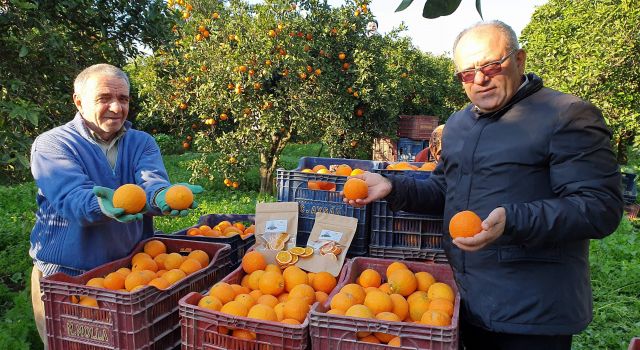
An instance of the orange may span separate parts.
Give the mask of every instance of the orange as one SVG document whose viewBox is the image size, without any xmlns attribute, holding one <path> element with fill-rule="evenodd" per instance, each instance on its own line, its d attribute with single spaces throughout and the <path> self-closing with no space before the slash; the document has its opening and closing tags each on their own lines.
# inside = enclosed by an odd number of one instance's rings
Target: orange
<svg viewBox="0 0 640 350">
<path fill-rule="evenodd" d="M 287 292 L 285 292 L 281 294 L 277 297 L 279 301 L 279 302 L 283 303 L 287 301 L 289 296 L 289 293 Z"/>
<path fill-rule="evenodd" d="M 358 199 L 365 199 L 368 195 L 368 187 L 367 183 L 363 180 L 356 178 L 349 178 L 344 185 L 343 191 L 344 195 L 347 199 L 353 200 Z"/>
<path fill-rule="evenodd" d="M 312 169 L 313 172 L 316 173 L 320 170 L 323 169 L 327 169 L 326 166 L 320 164 L 315 166 Z"/>
<path fill-rule="evenodd" d="M 429 287 L 434 283 L 436 282 L 435 278 L 428 272 L 423 271 L 421 272 L 414 273 L 418 283 L 418 285 L 417 289 L 420 291 L 428 291 Z"/>
<path fill-rule="evenodd" d="M 263 255 L 256 251 L 251 251 L 246 253 L 242 259 L 242 263 L 241 264 L 243 269 L 245 273 L 249 274 L 257 270 L 264 270 L 266 267 L 266 261 Z"/>
<path fill-rule="evenodd" d="M 150 278 L 147 274 L 142 271 L 134 271 L 128 275 L 125 279 L 125 286 L 126 290 L 131 291 L 136 287 L 139 286 L 143 286 L 147 284 L 152 278 Z"/>
<path fill-rule="evenodd" d="M 336 277 L 325 271 L 321 272 L 317 273 L 313 276 L 313 284 L 312 282 L 313 287 L 316 291 L 320 291 L 325 293 L 330 294 L 335 287 L 337 283 Z"/>
<path fill-rule="evenodd" d="M 374 315 L 383 312 L 389 312 L 393 310 L 394 305 L 391 297 L 387 294 L 381 291 L 372 291 L 365 296 L 364 305 L 368 307 Z"/>
<path fill-rule="evenodd" d="M 249 275 L 248 285 L 251 290 L 259 290 L 259 282 L 261 278 L 266 272 L 263 270 L 256 270 Z"/>
<path fill-rule="evenodd" d="M 259 289 L 257 289 L 249 292 L 249 296 L 250 295 L 255 299 L 253 300 L 258 300 L 260 297 L 264 295 Z"/>
<path fill-rule="evenodd" d="M 352 176 L 359 175 L 359 174 L 363 174 L 365 171 L 361 169 L 357 168 L 356 168 L 354 169 L 353 169 L 351 173 L 348 175 Z"/>
<path fill-rule="evenodd" d="M 302 323 L 306 318 L 310 308 L 308 302 L 300 298 L 289 298 L 284 304 L 283 314 L 285 319 L 288 318 L 294 319 Z"/>
<path fill-rule="evenodd" d="M 421 293 L 415 294 L 415 297 L 408 301 L 409 305 L 409 316 L 412 321 L 420 321 L 423 315 L 429 308 L 430 301 L 426 295 L 427 294 L 421 294 L 424 292 L 419 292 Z"/>
<path fill-rule="evenodd" d="M 368 307 L 360 304 L 351 306 L 345 313 L 345 317 L 346 316 L 369 319 L 374 319 L 375 316 Z M 356 334 L 358 338 L 362 338 L 367 336 L 371 334 L 371 332 L 357 332 Z"/>
<path fill-rule="evenodd" d="M 185 259 L 185 257 L 178 253 L 174 252 L 169 254 L 168 255 L 164 260 L 163 262 L 166 270 L 178 269 Z"/>
<path fill-rule="evenodd" d="M 342 164 L 337 167 L 336 166 L 335 175 L 344 176 L 349 176 L 351 173 L 353 169 L 348 165 L 346 164 Z"/>
<path fill-rule="evenodd" d="M 224 304 L 228 303 L 234 299 L 236 295 L 232 287 L 228 283 L 224 282 L 219 282 L 214 284 L 210 290 L 209 294 L 217 298 Z"/>
<path fill-rule="evenodd" d="M 182 210 L 190 208 L 194 200 L 194 196 L 191 190 L 187 187 L 183 185 L 172 185 L 166 192 L 165 196 L 165 200 L 167 204 L 171 209 L 178 210 Z"/>
<path fill-rule="evenodd" d="M 428 310 L 423 314 L 421 320 L 420 318 L 420 323 L 428 325 L 437 326 L 449 326 L 451 323 L 451 318 L 443 312 L 435 310 Z"/>
<path fill-rule="evenodd" d="M 248 331 L 243 329 L 234 329 L 231 335 L 236 338 L 248 340 L 255 340 L 257 335 L 253 332 Z"/>
<path fill-rule="evenodd" d="M 207 253 L 201 250 L 192 250 L 194 251 L 190 252 L 187 258 L 192 258 L 199 261 L 202 267 L 206 267 L 209 263 L 210 259 Z"/>
<path fill-rule="evenodd" d="M 391 294 L 390 297 L 393 303 L 393 308 L 392 312 L 398 316 L 401 320 L 404 320 L 409 314 L 409 305 L 405 298 L 399 294 Z"/>
<path fill-rule="evenodd" d="M 344 315 L 345 313 L 345 311 L 338 309 L 331 309 L 326 312 L 327 314 Z"/>
<path fill-rule="evenodd" d="M 308 284 L 312 286 L 314 286 L 314 280 L 316 273 L 311 272 L 307 272 L 307 276 Z M 315 287 L 314 288 L 315 290 Z"/>
<path fill-rule="evenodd" d="M 96 299 L 90 297 L 84 296 L 80 298 L 79 306 L 80 305 L 81 305 L 94 308 L 98 308 L 98 304 Z"/>
<path fill-rule="evenodd" d="M 401 338 L 399 337 L 394 337 L 394 338 L 390 340 L 387 344 L 388 346 L 397 347 L 401 347 Z"/>
<path fill-rule="evenodd" d="M 131 270 L 129 268 L 123 267 L 117 270 L 116 271 L 116 272 L 122 274 L 125 278 L 130 272 L 131 274 Z"/>
<path fill-rule="evenodd" d="M 359 284 L 363 287 L 365 288 L 370 287 L 374 287 L 376 288 L 380 286 L 382 281 L 382 278 L 378 272 L 372 269 L 365 269 L 360 275 L 359 280 Z"/>
<path fill-rule="evenodd" d="M 332 310 L 339 310 L 345 312 L 352 306 L 357 304 L 355 301 L 354 297 L 350 294 L 343 292 L 339 292 L 333 296 L 330 302 L 330 306 Z"/>
<path fill-rule="evenodd" d="M 234 226 L 230 226 L 226 228 L 225 228 L 222 233 L 224 237 L 229 237 L 233 236 L 237 234 L 241 234 L 244 232 L 238 228 Z"/>
<path fill-rule="evenodd" d="M 381 343 L 379 339 L 373 335 L 370 334 L 359 339 L 359 341 L 369 343 L 379 344 Z"/>
<path fill-rule="evenodd" d="M 186 258 L 180 266 L 179 269 L 185 272 L 186 275 L 190 275 L 202 269 L 202 265 L 201 264 L 198 260 L 190 258 Z"/>
<path fill-rule="evenodd" d="M 158 240 L 152 240 L 145 243 L 143 251 L 149 255 L 150 257 L 154 258 L 158 255 L 164 253 L 166 253 L 167 249 L 165 244 L 162 241 Z"/>
<path fill-rule="evenodd" d="M 343 293 L 351 294 L 355 302 L 354 304 L 361 304 L 365 301 L 366 294 L 365 290 L 358 284 L 352 283 L 346 285 L 341 288 L 340 292 L 345 292 Z"/>
<path fill-rule="evenodd" d="M 422 164 L 422 166 L 418 169 L 420 170 L 427 171 L 431 171 L 435 170 L 436 166 L 436 163 L 434 162 L 426 162 Z"/>
<path fill-rule="evenodd" d="M 269 264 L 265 267 L 264 271 L 267 272 L 276 272 L 281 275 L 282 275 L 282 271 L 281 268 L 274 264 Z"/>
<path fill-rule="evenodd" d="M 388 283 L 383 283 L 378 289 L 388 294 L 392 294 L 390 287 Z"/>
<path fill-rule="evenodd" d="M 234 225 L 233 226 L 240 230 L 242 232 L 246 231 L 245 230 L 245 225 L 241 222 L 236 222 L 232 224 Z"/>
<path fill-rule="evenodd" d="M 269 306 L 273 308 L 278 304 L 279 304 L 279 300 L 275 296 L 267 294 L 266 294 L 259 296 L 255 303 L 259 304 L 263 304 Z"/>
<path fill-rule="evenodd" d="M 86 286 L 96 287 L 101 288 L 106 288 L 104 284 L 104 281 L 105 279 L 101 277 L 96 277 L 98 278 L 93 278 L 86 282 Z"/>
<path fill-rule="evenodd" d="M 285 303 L 283 302 L 279 302 L 274 308 L 275 313 L 276 311 L 277 318 L 280 322 L 281 321 L 286 318 L 284 316 L 284 311 Z"/>
<path fill-rule="evenodd" d="M 262 304 L 256 304 L 250 308 L 249 313 L 248 311 L 247 317 L 261 320 L 272 321 L 278 321 L 276 313 L 272 307 Z"/>
<path fill-rule="evenodd" d="M 220 312 L 236 316 L 246 317 L 247 315 L 249 310 L 245 304 L 239 301 L 232 300 L 224 304 L 220 310 Z"/>
<path fill-rule="evenodd" d="M 320 169 L 315 173 L 320 174 L 331 174 L 331 171 L 325 168 L 322 168 Z"/>
<path fill-rule="evenodd" d="M 404 263 L 400 262 L 393 262 L 388 266 L 386 270 L 386 274 L 387 278 L 391 275 L 392 272 L 398 269 L 408 269 L 408 268 Z"/>
<path fill-rule="evenodd" d="M 315 294 L 315 298 L 317 302 L 324 303 L 328 300 L 328 294 L 322 291 L 316 291 Z"/>
<path fill-rule="evenodd" d="M 216 311 L 219 311 L 222 307 L 223 306 L 221 302 L 216 298 L 212 296 L 205 296 L 199 301 L 198 306 L 200 307 Z"/>
<path fill-rule="evenodd" d="M 441 282 L 437 282 L 430 286 L 428 292 L 428 296 L 431 300 L 440 298 L 448 300 L 453 303 L 455 300 L 455 295 L 453 289 L 448 285 Z"/>
<path fill-rule="evenodd" d="M 397 293 L 401 295 L 406 297 L 412 294 L 416 290 L 418 285 L 417 280 L 415 276 L 410 270 L 406 269 L 399 269 L 392 272 L 391 275 L 388 275 L 388 282 L 392 292 Z"/>
<path fill-rule="evenodd" d="M 391 312 L 382 312 L 375 315 L 376 319 L 395 322 L 400 322 L 401 320 L 397 315 Z M 388 334 L 384 333 L 377 332 L 373 334 L 377 339 L 384 343 L 387 343 L 395 337 L 395 335 Z"/>
<path fill-rule="evenodd" d="M 114 191 L 113 198 L 113 203 L 114 207 L 124 209 L 126 214 L 136 214 L 143 210 L 146 204 L 146 194 L 143 188 L 135 184 L 126 184 L 119 187 Z"/>
<path fill-rule="evenodd" d="M 160 270 L 159 269 L 156 273 L 156 277 L 161 277 L 168 271 L 164 269 Z"/>
<path fill-rule="evenodd" d="M 172 285 L 176 283 L 186 277 L 186 275 L 183 270 L 177 269 L 171 269 L 173 270 L 169 270 L 162 275 L 162 279 L 163 278 L 168 281 L 170 285 Z"/>
<path fill-rule="evenodd" d="M 132 265 L 136 263 L 139 259 L 150 258 L 148 259 L 153 259 L 149 254 L 142 252 L 138 252 L 140 253 L 137 253 L 132 257 L 131 262 Z"/>
<path fill-rule="evenodd" d="M 230 284 L 235 294 L 235 295 L 242 294 L 248 294 L 250 291 L 248 287 L 243 286 L 236 284 Z"/>
<path fill-rule="evenodd" d="M 298 321 L 293 319 L 284 319 L 279 322 L 287 324 L 299 325 L 302 324 Z"/>
<path fill-rule="evenodd" d="M 236 301 L 242 302 L 248 308 L 250 308 L 256 304 L 256 302 L 254 298 L 249 294 L 238 294 L 240 295 L 235 295 L 237 296 L 233 299 Z"/>
<path fill-rule="evenodd" d="M 140 271 L 147 270 L 155 272 L 158 271 L 158 266 L 156 262 L 153 259 L 149 258 L 142 258 L 137 260 L 137 262 L 132 265 L 132 271 Z"/>
<path fill-rule="evenodd" d="M 289 266 L 283 271 L 283 275 L 285 280 L 285 291 L 289 292 L 296 286 L 300 284 L 308 284 L 308 278 L 307 273 L 303 271 L 303 270 L 296 266 Z"/>
<path fill-rule="evenodd" d="M 431 300 L 431 301 L 429 305 L 429 310 L 437 310 L 442 312 L 446 314 L 450 317 L 454 316 L 453 315 L 454 310 L 454 306 L 453 302 L 449 301 L 450 300 L 439 298 L 438 298 Z"/>
<path fill-rule="evenodd" d="M 155 278 L 148 283 L 149 286 L 153 286 L 157 288 L 158 289 L 163 290 L 169 287 L 171 287 L 170 286 L 169 282 L 165 279 L 161 277 L 156 277 L 158 278 Z"/>
<path fill-rule="evenodd" d="M 271 295 L 276 296 L 280 295 L 284 290 L 285 286 L 285 282 L 284 278 L 281 273 L 277 272 L 270 271 L 268 272 L 264 272 L 258 282 L 259 289 L 263 294 L 267 294 Z"/>
<path fill-rule="evenodd" d="M 306 284 L 299 284 L 292 288 L 289 294 L 289 299 L 300 298 L 306 301 L 311 306 L 315 301 L 315 293 L 314 289 L 310 286 Z"/>
<path fill-rule="evenodd" d="M 472 211 L 466 210 L 457 213 L 452 217 L 449 223 L 449 232 L 452 238 L 465 237 L 470 237 L 482 231 L 482 226 L 481 228 L 482 221 L 480 217 Z"/>
<path fill-rule="evenodd" d="M 103 283 L 104 287 L 111 290 L 116 290 L 123 289 L 124 287 L 125 276 L 117 272 L 113 272 L 111 273 L 110 273 L 104 278 Z"/>
<path fill-rule="evenodd" d="M 168 255 L 169 254 L 163 253 L 156 255 L 153 259 L 156 263 L 158 267 L 159 270 L 166 270 L 165 266 L 164 265 L 164 261 Z"/>
</svg>

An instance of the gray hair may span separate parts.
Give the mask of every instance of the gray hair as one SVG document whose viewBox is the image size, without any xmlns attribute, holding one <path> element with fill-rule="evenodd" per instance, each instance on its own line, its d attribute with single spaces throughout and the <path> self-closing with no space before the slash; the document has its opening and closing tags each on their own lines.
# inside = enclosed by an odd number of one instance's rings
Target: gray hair
<svg viewBox="0 0 640 350">
<path fill-rule="evenodd" d="M 99 64 L 96 64 L 88 67 L 78 74 L 74 81 L 74 94 L 81 94 L 84 86 L 87 81 L 91 78 L 96 75 L 105 75 L 120 78 L 126 81 L 128 87 L 130 87 L 129 79 L 127 75 L 119 68 L 109 64 L 103 63 Z"/>
<path fill-rule="evenodd" d="M 469 32 L 478 28 L 487 27 L 491 27 L 495 28 L 505 36 L 507 40 L 507 46 L 506 50 L 509 51 L 520 48 L 519 45 L 517 36 L 514 30 L 508 25 L 501 21 L 497 20 L 493 20 L 485 22 L 479 22 L 465 29 L 459 33 L 454 42 L 453 47 L 453 54 L 455 54 L 455 51 L 460 40 L 463 36 Z"/>
</svg>

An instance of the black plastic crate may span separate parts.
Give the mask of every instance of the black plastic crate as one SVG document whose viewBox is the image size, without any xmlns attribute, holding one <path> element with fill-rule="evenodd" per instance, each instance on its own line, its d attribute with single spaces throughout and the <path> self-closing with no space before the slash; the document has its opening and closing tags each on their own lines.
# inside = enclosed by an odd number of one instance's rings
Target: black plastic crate
<svg viewBox="0 0 640 350">
<path fill-rule="evenodd" d="M 370 171 L 374 169 L 378 169 L 383 162 L 378 161 L 355 159 L 336 158 L 314 157 L 301 157 L 299 160 L 298 167 L 290 171 L 301 171 L 304 169 L 311 169 L 317 165 L 322 165 L 329 169 L 331 165 L 335 165 L 346 164 L 353 168 L 353 169 L 358 168 L 366 171 Z"/>
<path fill-rule="evenodd" d="M 410 139 L 408 138 L 399 138 L 397 145 L 397 159 L 400 161 L 413 161 L 418 153 L 428 146 L 428 141 Z"/>
<path fill-rule="evenodd" d="M 635 182 L 636 174 L 621 172 L 622 177 L 623 195 L 625 203 L 632 204 L 636 202 L 637 196 L 637 187 Z"/>
<path fill-rule="evenodd" d="M 447 261 L 442 245 L 444 231 L 443 226 L 443 217 L 402 211 L 393 212 L 388 207 L 387 201 L 379 200 L 371 203 L 370 250 L 370 255 L 375 257 L 405 259 L 416 259 L 443 262 Z M 382 174 L 402 175 L 413 177 L 417 179 L 427 179 L 432 172 L 425 171 L 377 169 L 373 171 Z M 423 163 L 410 163 L 417 166 Z"/>
<path fill-rule="evenodd" d="M 356 218 L 358 219 L 357 230 L 347 253 L 349 257 L 367 255 L 369 243 L 369 220 L 370 205 L 360 208 L 356 208 L 343 202 L 343 199 L 339 192 L 343 189 L 347 177 L 323 174 L 307 173 L 277 169 L 278 197 L 278 202 L 297 202 L 299 207 L 298 230 L 296 244 L 300 246 L 305 246 L 315 221 L 316 212 L 322 212 Z M 336 184 L 336 191 L 318 190 L 312 190 L 307 187 L 308 181 L 315 181 L 332 182 Z"/>
<path fill-rule="evenodd" d="M 232 223 L 237 222 L 255 222 L 255 214 L 208 214 L 200 217 L 198 224 L 170 234 L 167 234 L 161 231 L 155 231 L 155 237 L 178 238 L 188 240 L 229 244 L 231 247 L 231 263 L 233 268 L 237 267 L 248 249 L 255 244 L 256 239 L 254 234 L 250 235 L 243 239 L 238 234 L 231 237 L 219 237 L 191 236 L 187 235 L 187 231 L 192 228 L 196 228 L 202 225 L 206 225 L 213 227 L 219 223 L 226 220 Z"/>
</svg>

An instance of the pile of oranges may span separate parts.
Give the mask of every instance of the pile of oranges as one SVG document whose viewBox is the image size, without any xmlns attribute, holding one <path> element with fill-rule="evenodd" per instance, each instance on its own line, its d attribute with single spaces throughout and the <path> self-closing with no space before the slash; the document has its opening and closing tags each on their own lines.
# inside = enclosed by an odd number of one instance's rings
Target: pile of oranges
<svg viewBox="0 0 640 350">
<path fill-rule="evenodd" d="M 400 322 L 407 322 L 435 326 L 450 326 L 454 310 L 455 294 L 452 288 L 448 284 L 436 281 L 434 277 L 428 272 L 413 272 L 404 264 L 400 262 L 394 262 L 386 268 L 386 282 L 383 283 L 383 276 L 377 271 L 373 269 L 366 269 L 360 274 L 355 283 L 346 284 L 330 300 L 330 309 L 327 313 L 361 318 Z M 357 332 L 358 341 L 373 343 L 382 343 L 395 346 L 400 346 L 401 338 L 394 335 L 382 333 Z"/>
<path fill-rule="evenodd" d="M 432 171 L 435 169 L 435 165 L 437 165 L 433 162 L 425 162 L 419 167 L 408 162 L 397 162 L 399 163 L 394 163 L 387 165 L 386 169 L 389 170 L 397 170 L 402 171 L 406 170 L 423 171 Z"/>
<path fill-rule="evenodd" d="M 350 166 L 346 164 L 342 164 L 338 165 L 330 165 L 328 169 L 325 165 L 317 165 L 312 168 L 306 168 L 301 171 L 307 173 L 325 174 L 341 176 L 353 176 L 364 173 L 365 171 L 361 169 L 357 168 L 354 169 Z M 307 187 L 311 190 L 321 190 L 336 191 L 336 184 L 332 182 L 322 181 L 307 181 Z"/>
<path fill-rule="evenodd" d="M 299 325 L 303 323 L 306 318 L 311 306 L 316 301 L 325 302 L 338 281 L 329 272 L 308 273 L 294 265 L 281 270 L 279 266 L 272 264 L 267 264 L 265 258 L 260 252 L 252 251 L 244 255 L 241 263 L 243 275 L 239 283 L 234 284 L 219 282 L 212 286 L 208 294 L 199 301 L 198 306 L 230 315 L 252 318 L 257 320 L 278 322 L 286 324 Z M 240 329 L 229 329 L 221 327 L 217 330 L 223 334 L 245 339 L 256 339 L 255 333 Z"/>
<path fill-rule="evenodd" d="M 229 221 L 225 220 L 212 227 L 206 225 L 190 228 L 187 232 L 188 237 L 189 236 L 223 237 L 231 237 L 235 235 L 240 235 L 242 239 L 245 239 L 256 231 L 254 223 L 248 226 L 241 222 L 236 222 L 232 223 Z"/>
<path fill-rule="evenodd" d="M 142 252 L 135 254 L 132 258 L 130 267 L 123 267 L 108 274 L 104 277 L 97 277 L 89 280 L 85 285 L 95 287 L 124 292 L 134 292 L 146 286 L 152 286 L 161 290 L 167 289 L 186 277 L 208 266 L 210 259 L 209 255 L 201 250 L 192 250 L 186 257 L 177 252 L 168 252 L 165 244 L 159 240 L 151 240 L 146 243 Z M 79 298 L 72 297 L 72 301 L 85 306 L 98 307 L 98 303 L 94 298 L 83 296 Z"/>
</svg>

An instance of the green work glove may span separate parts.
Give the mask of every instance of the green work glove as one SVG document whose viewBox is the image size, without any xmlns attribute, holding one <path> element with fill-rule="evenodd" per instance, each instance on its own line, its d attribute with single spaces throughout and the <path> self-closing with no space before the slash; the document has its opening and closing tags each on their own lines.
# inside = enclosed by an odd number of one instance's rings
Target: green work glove
<svg viewBox="0 0 640 350">
<path fill-rule="evenodd" d="M 182 210 L 177 210 L 172 208 L 167 204 L 165 199 L 167 190 L 173 186 L 173 185 L 166 188 L 159 192 L 155 198 L 155 203 L 157 207 L 161 210 L 163 214 L 173 216 L 186 216 L 189 214 L 189 210 L 197 208 L 198 204 L 195 200 L 193 202 L 189 209 L 186 209 Z M 178 183 L 177 185 L 181 185 L 185 186 L 190 189 L 193 194 L 198 194 L 203 192 L 203 188 L 198 185 L 193 185 L 186 183 Z"/>
<path fill-rule="evenodd" d="M 117 208 L 113 206 L 113 198 L 114 190 L 106 187 L 98 186 L 93 186 L 93 192 L 97 197 L 100 208 L 103 214 L 115 220 L 120 222 L 125 223 L 142 220 L 143 214 L 146 210 L 146 208 L 141 213 L 133 214 L 126 214 L 123 208 Z"/>
</svg>

